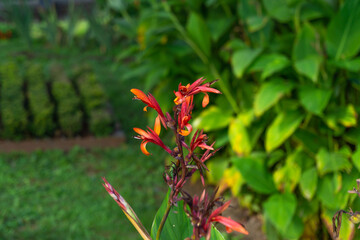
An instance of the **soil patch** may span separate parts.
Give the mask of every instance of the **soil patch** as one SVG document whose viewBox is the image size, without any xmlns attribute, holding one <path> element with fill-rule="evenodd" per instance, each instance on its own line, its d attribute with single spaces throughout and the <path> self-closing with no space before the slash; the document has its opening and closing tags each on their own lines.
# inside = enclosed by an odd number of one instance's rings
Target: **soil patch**
<svg viewBox="0 0 360 240">
<path fill-rule="evenodd" d="M 66 151 L 71 149 L 76 146 L 79 146 L 86 149 L 96 148 L 100 148 L 117 147 L 126 141 L 124 134 L 117 134 L 117 135 L 99 138 L 91 136 L 87 137 L 69 138 L 29 139 L 31 140 L 18 141 L 0 140 L 0 152 L 11 152 L 15 151 L 19 152 L 31 152 L 37 150 L 60 149 Z"/>
</svg>

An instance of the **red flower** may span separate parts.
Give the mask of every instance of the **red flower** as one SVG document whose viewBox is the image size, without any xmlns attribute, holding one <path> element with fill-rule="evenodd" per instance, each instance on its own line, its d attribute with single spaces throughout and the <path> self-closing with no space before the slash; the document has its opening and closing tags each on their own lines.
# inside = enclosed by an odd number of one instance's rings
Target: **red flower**
<svg viewBox="0 0 360 240">
<path fill-rule="evenodd" d="M 227 232 L 236 231 L 246 235 L 248 234 L 248 232 L 243 225 L 229 218 L 221 216 L 222 212 L 229 207 L 230 201 L 226 202 L 221 206 L 214 210 L 213 209 L 218 202 L 219 204 L 219 198 L 215 198 L 216 190 L 210 198 L 204 190 L 200 198 L 197 196 L 192 197 L 184 192 L 184 199 L 185 203 L 189 206 L 190 212 L 187 211 L 188 215 L 190 215 L 192 224 L 194 226 L 193 233 L 193 237 L 206 237 L 206 240 L 210 240 L 211 229 L 212 223 L 218 222 L 222 224 L 226 227 Z"/>
<path fill-rule="evenodd" d="M 131 92 L 135 95 L 134 99 L 138 99 L 140 100 L 148 106 L 145 106 L 143 110 L 146 111 L 147 111 L 147 107 L 154 108 L 152 109 L 156 110 L 164 127 L 166 128 L 166 119 L 158 103 L 151 93 L 150 95 L 150 92 L 147 96 L 145 93 L 138 89 L 131 89 Z"/>
<path fill-rule="evenodd" d="M 187 84 L 186 86 L 181 85 L 181 82 L 179 85 L 178 90 L 179 91 L 175 92 L 176 97 L 174 101 L 177 105 L 181 104 L 182 103 L 189 97 L 193 95 L 197 94 L 201 92 L 205 94 L 205 95 L 202 102 L 202 106 L 205 107 L 209 102 L 209 97 L 207 93 L 207 92 L 218 93 L 216 94 L 221 94 L 222 93 L 218 90 L 210 87 L 216 81 L 209 82 L 202 85 L 201 85 L 205 80 L 204 78 L 200 78 L 190 85 L 191 84 Z"/>
<path fill-rule="evenodd" d="M 197 130 L 194 135 L 191 142 L 190 147 L 190 153 L 193 153 L 196 148 L 199 147 L 202 149 L 215 150 L 212 147 L 207 145 L 206 143 L 208 139 L 207 135 L 203 133 L 203 130 L 200 131 L 198 135 L 198 130 Z"/>
<path fill-rule="evenodd" d="M 172 152 L 169 147 L 166 146 L 159 137 L 161 125 L 160 124 L 160 120 L 159 116 L 158 116 L 155 121 L 155 123 L 154 130 L 149 127 L 148 126 L 148 131 L 143 130 L 139 128 L 133 128 L 134 131 L 140 135 L 136 136 L 135 137 L 135 138 L 143 140 L 140 146 L 142 152 L 146 155 L 150 155 L 151 154 L 147 151 L 146 146 L 148 142 L 151 142 L 161 147 L 169 153 L 171 154 Z"/>
<path fill-rule="evenodd" d="M 190 134 L 192 130 L 192 126 L 188 123 L 191 119 L 191 117 L 193 106 L 193 96 L 190 96 L 181 106 L 181 110 L 178 116 L 178 120 L 179 132 L 181 135 L 186 136 Z M 187 128 L 187 130 L 184 130 L 184 128 Z"/>
<path fill-rule="evenodd" d="M 230 217 L 228 218 L 221 216 L 220 214 L 229 207 L 231 201 L 230 200 L 223 205 L 212 212 L 207 221 L 205 228 L 208 229 L 210 228 L 210 224 L 213 222 L 218 222 L 222 224 L 226 227 L 226 231 L 229 233 L 233 231 L 236 231 L 246 235 L 248 234 L 248 232 L 244 227 L 243 225 L 231 219 Z"/>
</svg>

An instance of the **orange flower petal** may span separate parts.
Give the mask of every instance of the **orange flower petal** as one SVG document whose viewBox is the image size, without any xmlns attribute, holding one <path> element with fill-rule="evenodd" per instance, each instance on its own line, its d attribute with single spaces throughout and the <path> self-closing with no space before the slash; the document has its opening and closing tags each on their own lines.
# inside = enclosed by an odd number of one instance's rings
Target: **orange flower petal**
<svg viewBox="0 0 360 240">
<path fill-rule="evenodd" d="M 181 129 L 179 133 L 183 136 L 187 136 L 191 133 L 192 129 L 192 126 L 190 124 L 186 124 L 185 127 L 188 129 L 186 130 Z"/>
<path fill-rule="evenodd" d="M 143 109 L 143 111 L 147 112 L 147 107 L 149 106 L 145 106 Z"/>
<path fill-rule="evenodd" d="M 208 105 L 209 101 L 209 95 L 206 93 L 204 93 L 205 95 L 202 102 L 202 107 L 206 107 Z"/>
<path fill-rule="evenodd" d="M 138 89 L 131 89 L 131 91 L 137 98 L 141 100 L 146 101 L 148 102 L 148 98 L 145 93 Z"/>
<path fill-rule="evenodd" d="M 145 131 L 139 128 L 133 128 L 134 131 L 140 135 L 148 138 L 149 136 L 149 134 Z"/>
<path fill-rule="evenodd" d="M 149 141 L 143 141 L 140 146 L 141 150 L 144 154 L 148 156 L 149 155 L 151 154 L 147 151 L 146 146 L 148 142 Z"/>
<path fill-rule="evenodd" d="M 158 115 L 155 120 L 154 130 L 157 135 L 159 135 L 161 131 L 161 125 L 160 116 Z"/>
</svg>

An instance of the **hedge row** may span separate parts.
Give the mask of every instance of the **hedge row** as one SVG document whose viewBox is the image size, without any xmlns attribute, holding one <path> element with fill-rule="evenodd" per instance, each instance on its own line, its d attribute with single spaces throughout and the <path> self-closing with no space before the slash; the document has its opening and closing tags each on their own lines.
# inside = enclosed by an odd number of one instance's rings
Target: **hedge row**
<svg viewBox="0 0 360 240">
<path fill-rule="evenodd" d="M 30 118 L 30 133 L 37 137 L 42 137 L 50 135 L 53 133 L 56 126 L 53 120 L 54 112 L 54 106 L 49 97 L 47 90 L 44 74 L 42 68 L 41 64 L 31 64 L 27 69 L 26 75 L 27 85 L 27 95 L 29 104 Z"/>
<path fill-rule="evenodd" d="M 31 136 L 37 137 L 56 136 L 62 135 L 70 137 L 90 133 L 96 136 L 110 135 L 113 130 L 113 121 L 112 116 L 107 109 L 107 102 L 105 93 L 96 79 L 95 74 L 90 71 L 84 71 L 77 75 L 76 78 L 70 80 L 62 66 L 53 64 L 50 68 L 48 79 L 44 73 L 44 68 L 41 64 L 35 63 L 28 64 L 24 67 L 22 63 L 15 61 L 10 61 L 0 64 L 0 116 L 1 122 L 0 137 L 6 139 L 20 139 Z"/>
<path fill-rule="evenodd" d="M 110 113 L 106 110 L 106 106 L 107 100 L 103 89 L 100 85 L 96 79 L 96 75 L 91 72 L 85 72 L 78 78 L 77 84 L 79 87 L 79 92 L 81 96 L 84 106 L 84 110 L 86 115 L 89 120 L 89 127 L 91 132 L 97 136 L 107 135 L 112 132 L 112 119 Z"/>
<path fill-rule="evenodd" d="M 20 70 L 16 62 L 10 61 L 0 65 L 0 70 L 1 88 L 0 92 L 1 96 L 0 108 L 1 116 L 1 120 L 2 126 L 0 135 L 3 138 L 20 139 L 27 128 L 28 123 L 27 118 L 27 114 L 24 106 L 23 81 L 22 76 L 21 78 Z"/>
</svg>

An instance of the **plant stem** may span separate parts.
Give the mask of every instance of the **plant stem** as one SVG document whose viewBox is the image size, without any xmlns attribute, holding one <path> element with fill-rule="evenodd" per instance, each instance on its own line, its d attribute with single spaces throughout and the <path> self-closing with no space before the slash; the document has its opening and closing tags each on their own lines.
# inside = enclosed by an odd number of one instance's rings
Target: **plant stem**
<svg viewBox="0 0 360 240">
<path fill-rule="evenodd" d="M 170 211 L 171 207 L 171 205 L 169 201 L 168 201 L 165 213 L 162 219 L 157 232 L 156 239 L 157 240 L 161 239 L 160 238 L 161 233 L 164 225 L 166 221 Z"/>
</svg>

